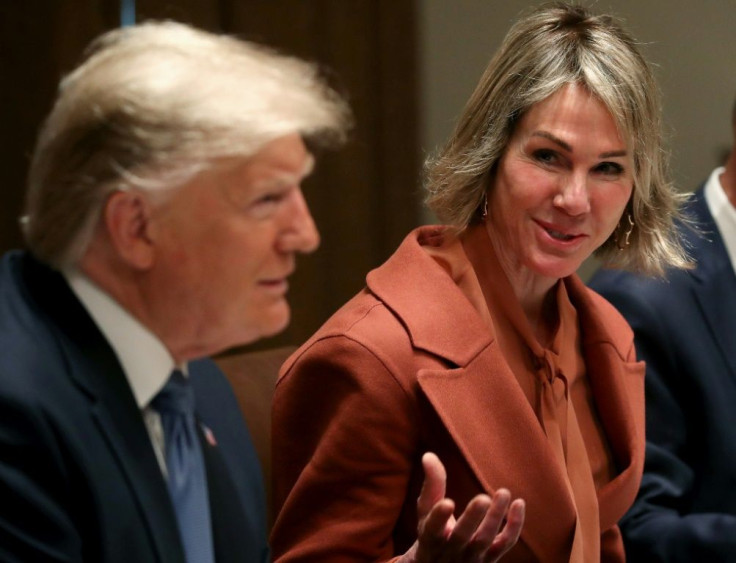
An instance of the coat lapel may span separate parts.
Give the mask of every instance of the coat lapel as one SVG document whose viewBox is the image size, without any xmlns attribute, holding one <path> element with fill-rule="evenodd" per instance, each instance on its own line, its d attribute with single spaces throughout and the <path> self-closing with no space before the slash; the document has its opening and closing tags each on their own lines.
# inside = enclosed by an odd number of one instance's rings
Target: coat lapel
<svg viewBox="0 0 736 563">
<path fill-rule="evenodd" d="M 528 503 L 522 539 L 542 561 L 561 561 L 570 549 L 563 530 L 572 529 L 575 517 L 573 506 L 560 470 L 536 416 L 497 347 L 493 334 L 454 283 L 419 246 L 443 237 L 441 228 L 429 227 L 414 231 L 391 258 L 380 268 L 370 273 L 367 279 L 369 288 L 404 322 L 414 347 L 427 352 L 440 359 L 432 364 L 446 367 L 419 370 L 417 377 L 420 386 L 486 492 L 490 493 L 504 486 L 515 496 L 535 500 Z M 427 300 L 417 300 L 416 295 L 427 295 Z"/>
<path fill-rule="evenodd" d="M 115 354 L 84 308 L 70 289 L 61 275 L 28 257 L 24 266 L 24 276 L 28 290 L 48 316 L 63 353 L 67 359 L 70 376 L 89 399 L 90 413 L 118 463 L 127 483 L 138 503 L 141 519 L 146 522 L 151 544 L 157 549 L 159 561 L 180 561 L 184 558 L 174 513 L 165 482 L 152 449 L 144 422 L 129 385 Z"/>
<path fill-rule="evenodd" d="M 563 476 L 536 416 L 495 344 L 493 343 L 466 367 L 452 370 L 420 370 L 418 377 L 419 384 L 486 492 L 491 493 L 501 487 L 508 488 L 514 496 L 527 499 L 526 518 L 521 538 L 541 561 L 561 561 L 570 552 L 565 530 L 574 529 L 575 513 Z"/>
<path fill-rule="evenodd" d="M 537 418 L 498 348 L 494 335 L 453 282 L 420 247 L 443 234 L 438 226 L 415 230 L 387 262 L 368 276 L 369 289 L 402 319 L 414 346 L 437 357 L 440 368 L 421 369 L 417 374 L 418 383 L 484 489 L 488 494 L 501 487 L 509 488 L 514 496 L 527 499 L 526 519 L 521 538 L 541 561 L 567 561 L 571 542 L 566 531 L 574 529 L 575 511 L 564 478 Z M 633 412 L 643 412 L 643 365 L 627 365 L 611 344 L 612 339 L 603 322 L 592 313 L 579 316 L 585 334 L 590 323 L 593 327 L 591 338 L 585 339 L 584 352 L 602 421 L 609 435 L 621 473 L 600 492 L 602 530 L 614 524 L 633 500 L 643 462 L 643 436 L 636 435 L 637 422 Z M 572 299 L 587 293 L 582 283 L 576 277 L 568 289 Z M 631 377 L 637 378 L 633 400 L 626 389 Z M 415 295 L 427 295 L 427 300 L 417 300 Z M 593 303 L 583 305 L 597 309 Z"/>
<path fill-rule="evenodd" d="M 578 312 L 581 326 L 582 343 L 588 377 L 601 424 L 605 430 L 618 472 L 617 476 L 598 491 L 598 496 L 601 531 L 606 530 L 617 523 L 634 501 L 643 469 L 644 457 L 644 363 L 629 360 L 614 342 L 622 342 L 622 334 L 630 343 L 629 348 L 633 351 L 633 335 L 623 319 L 600 316 L 600 306 L 595 303 L 591 294 L 577 277 L 566 278 L 568 291 Z"/>
</svg>

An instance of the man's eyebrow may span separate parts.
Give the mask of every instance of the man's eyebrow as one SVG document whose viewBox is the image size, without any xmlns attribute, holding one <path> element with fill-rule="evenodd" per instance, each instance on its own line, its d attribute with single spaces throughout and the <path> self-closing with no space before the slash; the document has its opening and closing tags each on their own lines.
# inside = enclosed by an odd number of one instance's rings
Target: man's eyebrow
<svg viewBox="0 0 736 563">
<path fill-rule="evenodd" d="M 314 169 L 315 165 L 315 158 L 311 153 L 307 153 L 303 167 L 297 175 L 292 177 L 289 175 L 292 178 L 291 181 L 296 183 L 300 182 L 310 175 Z"/>
<path fill-rule="evenodd" d="M 550 133 L 545 131 L 534 131 L 532 135 L 547 139 L 561 147 L 572 154 L 574 151 L 571 145 L 561 139 Z M 598 155 L 599 158 L 626 157 L 628 153 L 624 148 L 619 150 L 603 152 Z"/>
<path fill-rule="evenodd" d="M 305 177 L 309 175 L 313 172 L 315 165 L 315 160 L 314 156 L 310 152 L 306 158 L 305 164 L 302 171 L 302 176 Z"/>
<path fill-rule="evenodd" d="M 257 182 L 257 185 L 263 187 L 274 186 L 285 186 L 302 182 L 305 178 L 311 174 L 315 166 L 315 159 L 311 154 L 307 154 L 304 165 L 300 171 L 296 173 L 281 171 L 277 172 L 270 177 Z"/>
</svg>

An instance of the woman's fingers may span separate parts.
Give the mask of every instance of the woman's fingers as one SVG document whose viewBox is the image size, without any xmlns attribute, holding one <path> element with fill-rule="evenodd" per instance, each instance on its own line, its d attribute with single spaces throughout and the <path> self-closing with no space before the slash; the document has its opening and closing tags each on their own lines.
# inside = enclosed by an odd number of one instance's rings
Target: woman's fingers
<svg viewBox="0 0 736 563">
<path fill-rule="evenodd" d="M 523 500 L 517 499 L 511 502 L 511 495 L 507 489 L 499 489 L 491 498 L 487 495 L 479 495 L 472 499 L 455 523 L 452 516 L 454 505 L 449 499 L 444 499 L 434 505 L 420 525 L 416 560 L 421 562 L 444 563 L 458 562 L 469 563 L 493 563 L 513 546 L 518 539 L 524 520 L 525 505 Z"/>
<path fill-rule="evenodd" d="M 425 475 L 421 491 L 418 498 L 417 503 L 418 518 L 420 522 L 432 509 L 436 504 L 445 497 L 446 485 L 446 472 L 443 465 L 437 456 L 434 453 L 428 452 L 422 456 L 422 463 Z"/>
<path fill-rule="evenodd" d="M 483 494 L 474 497 L 456 521 L 454 517 L 454 502 L 446 497 L 446 472 L 442 463 L 435 454 L 428 452 L 422 458 L 425 477 L 417 502 L 418 520 L 418 536 L 416 544 L 404 557 L 408 560 L 431 563 L 493 563 L 513 546 L 518 539 L 524 521 L 525 505 L 523 500 L 517 499 L 512 502 L 510 491 L 501 488 L 491 496 Z"/>
<path fill-rule="evenodd" d="M 439 562 L 442 555 L 445 551 L 448 538 L 452 530 L 454 506 L 454 502 L 449 499 L 443 499 L 435 504 L 423 520 L 419 524 L 416 553 L 416 562 Z"/>
<path fill-rule="evenodd" d="M 525 502 L 521 499 L 515 499 L 511 504 L 506 513 L 506 522 L 501 532 L 496 534 L 491 546 L 485 554 L 484 563 L 492 563 L 496 561 L 512 547 L 516 544 L 522 530 L 525 517 Z"/>
</svg>

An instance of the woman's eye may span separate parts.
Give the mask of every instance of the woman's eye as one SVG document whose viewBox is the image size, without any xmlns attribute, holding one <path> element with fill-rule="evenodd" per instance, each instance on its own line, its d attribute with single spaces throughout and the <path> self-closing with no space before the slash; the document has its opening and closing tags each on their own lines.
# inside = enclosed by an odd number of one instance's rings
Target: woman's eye
<svg viewBox="0 0 736 563">
<path fill-rule="evenodd" d="M 555 152 L 551 150 L 547 149 L 541 149 L 534 152 L 533 155 L 534 159 L 544 164 L 551 164 L 557 161 L 557 156 Z"/>
<path fill-rule="evenodd" d="M 596 171 L 602 174 L 612 176 L 616 176 L 622 174 L 624 170 L 623 166 L 617 163 L 613 162 L 603 162 L 596 167 Z"/>
</svg>

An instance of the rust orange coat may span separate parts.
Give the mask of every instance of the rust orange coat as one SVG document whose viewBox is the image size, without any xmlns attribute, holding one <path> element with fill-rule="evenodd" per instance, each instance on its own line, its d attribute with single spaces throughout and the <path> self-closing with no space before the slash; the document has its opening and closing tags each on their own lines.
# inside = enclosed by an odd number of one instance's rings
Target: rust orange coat
<svg viewBox="0 0 736 563">
<path fill-rule="evenodd" d="M 568 562 L 576 515 L 564 478 L 537 417 L 502 356 L 493 333 L 444 270 L 420 247 L 424 238 L 442 231 L 442 227 L 425 227 L 412 232 L 387 262 L 367 275 L 367 287 L 342 308 L 284 364 L 276 390 L 273 409 L 273 482 L 276 519 L 271 538 L 275 560 L 324 562 L 388 560 L 404 552 L 416 538 L 416 501 L 423 478 L 420 459 L 425 450 L 437 453 L 448 470 L 447 496 L 456 502 L 458 514 L 474 495 L 504 487 L 527 502 L 526 519 L 519 543 L 504 557 L 504 561 Z M 636 362 L 631 329 L 611 305 L 583 285 L 576 275 L 563 280 L 579 316 L 584 359 L 598 412 L 619 472 L 599 493 L 602 561 L 622 561 L 624 557 L 617 522 L 634 500 L 642 472 L 644 448 L 643 363 Z"/>
</svg>

